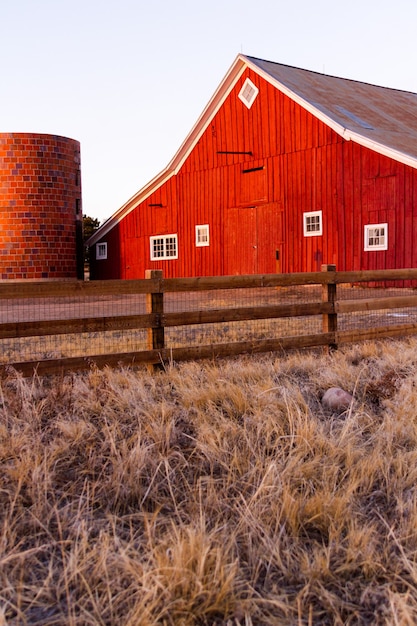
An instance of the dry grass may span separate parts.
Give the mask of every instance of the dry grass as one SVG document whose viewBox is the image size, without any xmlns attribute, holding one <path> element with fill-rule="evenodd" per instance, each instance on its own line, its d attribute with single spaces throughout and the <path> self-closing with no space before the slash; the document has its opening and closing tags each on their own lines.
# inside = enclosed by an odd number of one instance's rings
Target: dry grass
<svg viewBox="0 0 417 626">
<path fill-rule="evenodd" d="M 400 342 L 366 343 L 327 355 L 311 352 L 170 365 L 166 371 L 103 370 L 63 377 L 24 379 L 13 373 L 0 384 L 0 625 L 130 625 L 201 626 L 415 624 L 417 620 L 417 401 L 416 370 L 417 338 Z M 330 386 L 341 386 L 354 394 L 354 402 L 347 412 L 338 415 L 322 409 L 321 396 Z"/>
</svg>

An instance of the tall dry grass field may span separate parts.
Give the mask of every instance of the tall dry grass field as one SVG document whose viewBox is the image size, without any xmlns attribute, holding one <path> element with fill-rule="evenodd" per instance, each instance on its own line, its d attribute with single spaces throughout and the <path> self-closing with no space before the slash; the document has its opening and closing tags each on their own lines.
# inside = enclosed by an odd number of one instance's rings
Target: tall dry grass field
<svg viewBox="0 0 417 626">
<path fill-rule="evenodd" d="M 173 363 L 164 371 L 104 370 L 53 378 L 24 379 L 12 372 L 0 385 L 0 624 L 52 626 L 251 625 L 358 625 L 362 624 L 411 625 L 417 624 L 417 339 L 400 342 L 366 343 L 326 355 L 316 352 L 267 355 L 210 362 Z M 345 413 L 332 413 L 321 405 L 322 394 L 331 386 L 340 386 L 354 394 L 354 402 Z"/>
</svg>

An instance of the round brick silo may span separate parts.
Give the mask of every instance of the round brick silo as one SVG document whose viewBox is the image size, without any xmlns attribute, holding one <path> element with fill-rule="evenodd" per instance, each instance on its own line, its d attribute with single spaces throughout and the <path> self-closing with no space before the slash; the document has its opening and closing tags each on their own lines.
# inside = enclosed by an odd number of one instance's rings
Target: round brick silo
<svg viewBox="0 0 417 626">
<path fill-rule="evenodd" d="M 82 213 L 81 194 L 80 147 L 79 141 L 60 136 L 26 133 L 0 133 L 0 280 L 83 278 Z"/>
</svg>

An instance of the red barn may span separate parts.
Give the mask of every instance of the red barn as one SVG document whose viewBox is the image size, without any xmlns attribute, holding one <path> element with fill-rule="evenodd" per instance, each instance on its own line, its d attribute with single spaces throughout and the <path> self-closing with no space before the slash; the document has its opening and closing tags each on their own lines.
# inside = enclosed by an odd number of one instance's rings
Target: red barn
<svg viewBox="0 0 417 626">
<path fill-rule="evenodd" d="M 165 277 L 318 271 L 323 263 L 335 264 L 339 270 L 354 270 L 417 267 L 417 94 L 330 76 L 242 55 L 238 56 L 194 127 L 168 166 L 108 219 L 88 241 L 91 253 L 91 278 L 143 278 L 146 269 L 163 269 Z"/>
</svg>

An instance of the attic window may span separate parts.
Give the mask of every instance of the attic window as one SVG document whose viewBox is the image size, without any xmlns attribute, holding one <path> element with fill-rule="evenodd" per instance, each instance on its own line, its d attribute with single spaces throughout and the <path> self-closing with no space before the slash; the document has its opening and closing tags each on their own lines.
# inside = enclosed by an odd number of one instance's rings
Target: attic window
<svg viewBox="0 0 417 626">
<path fill-rule="evenodd" d="M 250 109 L 256 98 L 259 92 L 259 90 L 248 77 L 242 87 L 238 95 L 239 99 L 245 104 L 248 109 Z"/>
</svg>

